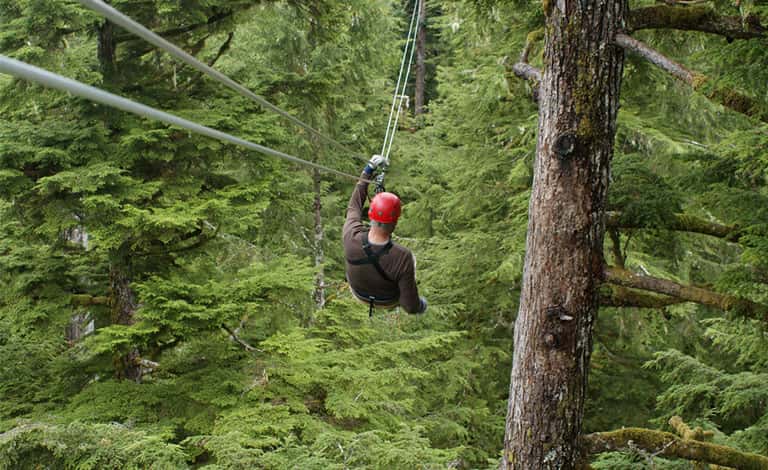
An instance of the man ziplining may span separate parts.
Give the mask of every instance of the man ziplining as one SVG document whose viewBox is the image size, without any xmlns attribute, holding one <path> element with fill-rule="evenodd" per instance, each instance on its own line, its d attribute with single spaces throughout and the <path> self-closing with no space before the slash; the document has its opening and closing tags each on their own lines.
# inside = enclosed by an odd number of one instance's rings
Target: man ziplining
<svg viewBox="0 0 768 470">
<path fill-rule="evenodd" d="M 415 314 L 425 313 L 427 306 L 426 299 L 419 296 L 415 278 L 415 259 L 410 250 L 390 240 L 401 212 L 400 199 L 394 194 L 387 192 L 380 192 L 372 199 L 369 211 L 370 230 L 362 223 L 362 213 L 368 190 L 368 181 L 376 170 L 386 159 L 380 155 L 374 155 L 365 167 L 352 195 L 347 210 L 346 219 L 343 229 L 343 242 L 346 261 L 346 274 L 352 293 L 361 301 L 370 305 L 369 315 L 372 315 L 374 307 L 392 308 L 400 304 L 408 313 Z"/>
</svg>

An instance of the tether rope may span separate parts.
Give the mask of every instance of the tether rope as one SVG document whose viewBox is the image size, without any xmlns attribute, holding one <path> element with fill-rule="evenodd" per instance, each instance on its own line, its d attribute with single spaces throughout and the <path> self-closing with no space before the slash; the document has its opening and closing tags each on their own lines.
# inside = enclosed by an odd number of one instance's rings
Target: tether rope
<svg viewBox="0 0 768 470">
<path fill-rule="evenodd" d="M 112 22 L 170 54 L 191 67 L 221 83 L 243 96 L 256 102 L 265 108 L 285 118 L 294 124 L 347 152 L 357 158 L 363 160 L 367 159 L 348 147 L 332 138 L 324 135 L 312 127 L 231 79 L 224 74 L 201 62 L 191 55 L 107 4 L 100 0 L 79 0 L 84 6 L 99 13 Z"/>
<path fill-rule="evenodd" d="M 255 151 L 327 172 L 353 179 L 357 181 L 361 178 L 278 151 L 231 135 L 139 103 L 128 99 L 19 61 L 0 55 L 0 72 L 4 73 L 62 91 L 147 118 L 152 119 L 183 128 L 195 133 L 237 145 Z"/>
<path fill-rule="evenodd" d="M 418 14 L 418 0 L 414 3 L 414 10 L 413 10 L 409 26 L 409 30 L 403 52 L 398 76 L 387 125 L 386 131 L 382 148 L 381 155 L 386 157 L 387 145 L 390 133 L 390 128 L 394 114 L 402 77 L 407 55 L 408 49 L 411 43 L 414 29 L 415 20 Z M 400 105 L 402 107 L 402 99 Z M 394 135 L 394 130 L 392 132 Z"/>
<path fill-rule="evenodd" d="M 397 128 L 401 109 L 406 96 L 405 93 L 410 73 L 412 66 L 414 53 L 416 48 L 416 38 L 421 19 L 420 8 L 422 0 L 416 0 L 414 3 L 414 11 L 412 15 L 412 21 L 410 26 L 408 36 L 401 63 L 401 73 L 402 73 L 409 44 L 410 46 L 410 52 L 408 62 L 408 66 L 405 70 L 405 78 L 402 83 L 402 88 L 399 88 L 400 84 L 400 79 L 398 79 L 393 99 L 393 105 L 390 115 L 391 120 L 395 102 L 399 96 L 400 100 L 397 107 L 397 111 L 394 116 L 394 122 L 390 131 L 387 133 L 389 140 L 385 136 L 385 149 L 382 153 L 388 165 L 392 146 Z M 415 24 L 413 21 L 415 16 Z"/>
</svg>

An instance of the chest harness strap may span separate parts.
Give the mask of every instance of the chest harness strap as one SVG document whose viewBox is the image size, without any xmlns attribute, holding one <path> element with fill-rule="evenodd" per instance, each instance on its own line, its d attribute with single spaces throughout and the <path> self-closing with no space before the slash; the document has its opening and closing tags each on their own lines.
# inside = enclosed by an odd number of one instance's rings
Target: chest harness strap
<svg viewBox="0 0 768 470">
<path fill-rule="evenodd" d="M 366 255 L 365 258 L 354 260 L 346 260 L 352 265 L 359 265 L 372 264 L 382 278 L 394 284 L 394 282 L 386 273 L 379 262 L 379 258 L 389 252 L 393 245 L 391 239 L 379 250 L 375 252 L 368 238 L 368 232 L 364 232 L 362 239 L 362 248 Z M 372 317 L 375 305 L 376 297 L 372 295 L 366 295 L 369 301 L 369 317 Z"/>
</svg>

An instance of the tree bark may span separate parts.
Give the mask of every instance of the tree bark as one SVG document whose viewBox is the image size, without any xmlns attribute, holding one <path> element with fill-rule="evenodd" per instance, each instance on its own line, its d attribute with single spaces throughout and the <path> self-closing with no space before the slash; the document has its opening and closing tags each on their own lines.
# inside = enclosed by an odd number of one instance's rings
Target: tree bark
<svg viewBox="0 0 768 470">
<path fill-rule="evenodd" d="M 529 213 L 525 267 L 519 312 L 515 326 L 515 340 L 502 469 L 573 469 L 578 464 L 578 439 L 582 423 L 594 323 L 599 303 L 598 288 L 602 279 L 605 202 L 616 124 L 624 52 L 610 45 L 623 20 L 627 2 L 622 0 L 552 0 L 543 2 L 546 18 L 545 65 L 540 87 L 538 143 Z"/>
<path fill-rule="evenodd" d="M 424 113 L 425 101 L 426 73 L 425 59 L 426 57 L 426 0 L 417 0 L 419 3 L 419 16 L 420 20 L 418 26 L 416 40 L 416 66 L 415 89 L 415 115 L 417 116 Z"/>
</svg>

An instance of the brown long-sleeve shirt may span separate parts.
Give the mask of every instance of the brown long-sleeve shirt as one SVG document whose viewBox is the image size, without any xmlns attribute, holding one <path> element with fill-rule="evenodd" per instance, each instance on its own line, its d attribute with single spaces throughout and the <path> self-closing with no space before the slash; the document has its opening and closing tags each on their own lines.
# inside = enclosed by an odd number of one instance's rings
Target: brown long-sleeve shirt
<svg viewBox="0 0 768 470">
<path fill-rule="evenodd" d="M 380 299 L 382 304 L 396 304 L 397 300 L 408 313 L 418 313 L 421 306 L 415 279 L 415 267 L 414 258 L 410 250 L 394 242 L 391 249 L 379 258 L 379 263 L 386 274 L 393 282 L 386 280 L 372 264 L 353 265 L 348 261 L 367 258 L 362 246 L 363 235 L 369 230 L 362 222 L 362 213 L 368 190 L 368 183 L 360 179 L 357 184 L 350 200 L 343 229 L 343 242 L 346 261 L 347 278 L 352 288 L 359 296 L 366 298 L 370 295 Z M 384 246 L 371 244 L 372 249 L 377 252 Z M 363 178 L 369 178 L 364 173 Z"/>
</svg>

